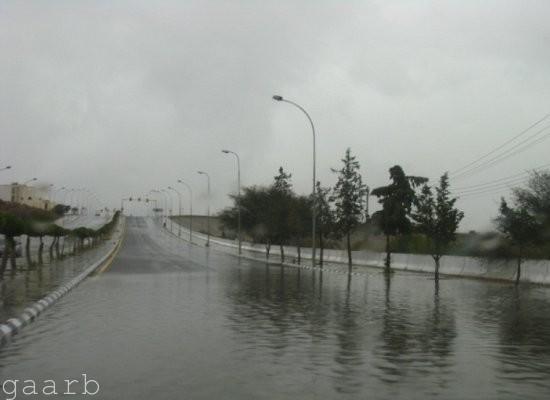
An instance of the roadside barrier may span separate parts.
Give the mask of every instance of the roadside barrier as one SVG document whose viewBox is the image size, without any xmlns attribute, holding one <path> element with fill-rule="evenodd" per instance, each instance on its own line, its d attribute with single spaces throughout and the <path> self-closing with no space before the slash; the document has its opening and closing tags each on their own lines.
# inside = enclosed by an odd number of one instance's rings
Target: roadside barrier
<svg viewBox="0 0 550 400">
<path fill-rule="evenodd" d="M 518 262 L 514 259 L 491 259 L 461 256 L 446 255 L 441 258 L 439 271 L 441 275 L 504 281 L 515 281 Z M 415 272 L 435 273 L 435 264 L 433 258 L 429 255 L 418 254 L 392 253 L 391 269 Z M 550 260 L 523 260 L 521 268 L 520 282 L 550 285 Z M 353 267 L 362 266 L 369 267 L 384 268 L 385 253 L 374 252 L 363 250 L 352 252 L 353 262 Z M 345 250 L 325 249 L 323 260 L 328 263 L 347 264 L 347 254 Z M 235 249 L 239 249 L 236 241 L 210 236 L 210 243 Z M 243 251 L 266 254 L 265 245 L 242 242 Z M 297 258 L 296 247 L 284 246 L 285 255 L 287 259 Z M 193 232 L 193 239 L 195 244 L 204 244 L 207 238 L 204 234 Z M 302 260 L 311 260 L 311 248 L 302 248 L 301 253 Z M 279 245 L 272 245 L 270 253 L 274 256 L 280 256 Z M 188 230 L 181 225 L 182 234 L 180 238 L 187 241 Z M 175 220 L 174 225 L 178 225 Z"/>
</svg>

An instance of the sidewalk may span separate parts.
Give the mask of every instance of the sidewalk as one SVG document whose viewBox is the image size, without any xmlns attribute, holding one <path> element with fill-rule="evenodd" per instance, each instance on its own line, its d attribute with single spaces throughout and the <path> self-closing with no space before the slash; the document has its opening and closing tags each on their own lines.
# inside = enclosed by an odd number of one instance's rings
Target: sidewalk
<svg viewBox="0 0 550 400">
<path fill-rule="evenodd" d="M 111 239 L 107 240 L 95 247 L 86 249 L 76 255 L 71 255 L 59 260 L 55 259 L 50 263 L 48 251 L 44 255 L 44 264 L 40 265 L 36 264 L 30 268 L 24 263 L 25 257 L 18 259 L 18 267 L 16 271 L 11 271 L 8 266 L 4 274 L 4 279 L 0 281 L 0 323 L 20 313 L 27 305 L 42 298 L 60 285 L 75 277 L 88 267 L 102 258 L 110 248 L 111 243 L 120 232 L 120 225 L 114 231 Z"/>
</svg>

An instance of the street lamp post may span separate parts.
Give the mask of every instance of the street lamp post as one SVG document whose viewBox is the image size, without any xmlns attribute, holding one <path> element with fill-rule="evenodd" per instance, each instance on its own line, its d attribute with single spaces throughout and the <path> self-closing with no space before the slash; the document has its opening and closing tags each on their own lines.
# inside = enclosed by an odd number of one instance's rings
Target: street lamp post
<svg viewBox="0 0 550 400">
<path fill-rule="evenodd" d="M 69 206 L 69 212 L 72 212 L 71 193 L 75 190 L 71 188 L 67 188 L 63 196 L 63 201 L 62 199 L 63 204 L 68 203 L 67 205 Z"/>
<path fill-rule="evenodd" d="M 237 184 L 238 188 L 237 195 L 238 223 L 238 233 L 237 231 L 238 239 L 238 252 L 240 256 L 242 253 L 242 249 L 241 226 L 241 191 L 240 174 L 241 176 L 240 169 L 240 159 L 239 155 L 235 152 L 225 149 L 221 151 L 226 154 L 232 154 L 236 157 L 237 163 L 237 179 L 238 177 Z"/>
<path fill-rule="evenodd" d="M 177 193 L 178 197 L 178 215 L 180 216 L 182 215 L 181 196 L 181 192 L 170 186 L 168 186 L 168 189 L 173 191 Z M 182 225 L 178 224 L 178 237 L 182 236 L 181 235 L 181 226 Z"/>
<path fill-rule="evenodd" d="M 63 190 L 67 190 L 66 189 L 65 187 L 63 187 L 56 189 L 52 194 L 52 199 L 55 203 L 57 197 L 56 195 L 59 191 Z"/>
<path fill-rule="evenodd" d="M 315 129 L 313 121 L 310 116 L 304 108 L 298 104 L 292 101 L 285 99 L 279 95 L 274 95 L 272 98 L 276 101 L 286 102 L 298 108 L 305 114 L 311 125 L 313 136 L 313 173 L 312 196 L 312 266 L 315 267 L 316 249 L 315 239 L 316 237 L 316 138 Z"/>
<path fill-rule="evenodd" d="M 165 189 L 161 189 L 161 193 L 162 192 L 166 195 L 169 200 L 170 204 L 169 215 L 168 217 L 170 221 L 170 232 L 172 232 L 173 225 L 172 221 L 173 205 L 172 199 L 171 195 L 169 191 Z"/>
<path fill-rule="evenodd" d="M 22 185 L 25 185 L 31 182 L 36 181 L 37 181 L 37 178 L 32 178 L 28 180 L 23 183 Z"/>
<path fill-rule="evenodd" d="M 160 191 L 156 189 L 152 189 L 150 192 L 157 194 L 161 194 L 161 192 Z M 162 220 L 162 211 L 160 214 L 160 220 Z M 162 199 L 159 200 L 162 202 Z M 155 204 L 156 206 L 156 202 L 155 200 Z M 155 215 L 154 213 L 153 215 Z"/>
<path fill-rule="evenodd" d="M 206 246 L 208 247 L 210 243 L 210 178 L 209 174 L 203 171 L 197 171 L 199 175 L 200 174 L 205 175 L 207 178 L 207 191 L 207 221 L 207 241 Z"/>
<path fill-rule="evenodd" d="M 189 240 L 191 244 L 192 242 L 192 236 L 193 226 L 192 221 L 193 223 L 193 217 L 192 198 L 193 196 L 191 187 L 187 183 L 180 179 L 178 179 L 178 183 L 180 183 L 187 187 L 187 188 L 189 192 L 190 206 L 190 217 L 189 215 L 190 221 L 190 231 Z"/>
</svg>

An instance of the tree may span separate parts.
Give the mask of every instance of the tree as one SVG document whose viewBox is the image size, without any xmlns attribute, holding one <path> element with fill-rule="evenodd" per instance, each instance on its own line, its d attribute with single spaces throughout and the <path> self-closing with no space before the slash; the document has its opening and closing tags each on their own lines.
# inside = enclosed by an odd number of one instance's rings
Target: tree
<svg viewBox="0 0 550 400">
<path fill-rule="evenodd" d="M 238 224 L 238 208 L 240 200 L 241 215 L 241 228 L 247 235 L 251 237 L 253 242 L 258 243 L 265 243 L 266 247 L 266 258 L 269 258 L 271 242 L 266 223 L 270 197 L 269 188 L 257 186 L 244 187 L 239 201 L 239 197 L 234 195 L 230 196 L 234 202 L 234 206 L 224 209 L 219 215 L 220 219 L 224 227 L 231 230 L 236 231 Z"/>
<path fill-rule="evenodd" d="M 274 183 L 269 189 L 268 206 L 264 213 L 265 221 L 268 234 L 273 243 L 278 243 L 280 247 L 281 261 L 285 261 L 284 245 L 288 243 L 288 241 L 292 235 L 292 229 L 290 225 L 290 211 L 292 207 L 294 194 L 292 190 L 292 185 L 290 180 L 293 175 L 286 173 L 280 166 L 278 175 L 274 177 Z"/>
<path fill-rule="evenodd" d="M 535 216 L 531 215 L 525 205 L 519 205 L 515 208 L 508 206 L 507 202 L 502 197 L 499 211 L 499 215 L 495 220 L 498 230 L 504 234 L 518 249 L 517 268 L 515 283 L 518 284 L 520 280 L 521 272 L 522 255 L 525 247 L 531 244 L 536 244 L 541 238 L 542 230 L 541 225 L 537 220 Z"/>
<path fill-rule="evenodd" d="M 297 247 L 298 259 L 298 264 L 301 264 L 301 253 L 302 241 L 311 234 L 311 222 L 312 218 L 311 214 L 312 206 L 311 198 L 307 196 L 292 196 L 290 200 L 289 221 L 288 221 L 291 237 Z"/>
<path fill-rule="evenodd" d="M 274 183 L 272 187 L 277 191 L 289 194 L 293 193 L 292 192 L 292 187 L 291 180 L 292 174 L 289 174 L 284 171 L 282 166 L 278 169 L 279 174 L 274 177 Z"/>
<path fill-rule="evenodd" d="M 382 205 L 382 210 L 378 211 L 373 214 L 373 219 L 378 225 L 386 237 L 386 257 L 385 264 L 387 273 L 391 272 L 391 254 L 390 237 L 410 233 L 412 225 L 409 217 L 413 203 L 416 197 L 415 188 L 427 182 L 427 178 L 415 176 L 407 176 L 398 164 L 389 169 L 391 183 L 387 186 L 383 186 L 373 189 L 371 193 L 378 198 L 378 202 Z"/>
<path fill-rule="evenodd" d="M 70 206 L 61 204 L 56 204 L 52 209 L 53 213 L 54 213 L 58 216 L 64 216 L 71 208 Z"/>
<path fill-rule="evenodd" d="M 464 218 L 464 213 L 456 208 L 454 206 L 457 199 L 450 197 L 448 174 L 446 172 L 440 179 L 439 187 L 436 187 L 436 194 L 435 199 L 431 188 L 426 183 L 422 188 L 420 195 L 415 199 L 415 212 L 412 213 L 412 218 L 417 224 L 417 229 L 424 234 L 430 239 L 432 245 L 431 254 L 435 262 L 435 279 L 439 280 L 439 274 L 440 260 L 444 252 L 449 244 L 456 240 L 456 231 L 460 222 Z"/>
<path fill-rule="evenodd" d="M 319 181 L 316 184 L 316 227 L 319 240 L 320 256 L 320 265 L 322 268 L 323 264 L 324 246 L 325 240 L 334 235 L 336 228 L 336 223 L 335 214 L 332 208 L 332 204 L 331 189 L 322 187 Z"/>
<path fill-rule="evenodd" d="M 0 268 L 0 278 L 1 278 L 5 270 L 9 258 L 12 270 L 15 271 L 16 267 L 16 246 L 15 237 L 22 235 L 25 231 L 25 220 L 11 213 L 2 213 L 0 216 L 0 234 L 4 234 L 5 238 L 5 246 L 2 257 Z"/>
<path fill-rule="evenodd" d="M 360 165 L 356 158 L 352 156 L 349 148 L 348 148 L 342 161 L 343 165 L 341 169 L 332 169 L 333 172 L 338 174 L 338 180 L 333 191 L 333 198 L 335 205 L 335 210 L 336 222 L 339 234 L 346 237 L 348 260 L 348 268 L 350 273 L 352 268 L 351 235 L 352 230 L 358 225 L 362 217 L 364 206 L 363 200 L 366 194 L 366 186 L 362 182 L 362 178 L 359 172 Z"/>
<path fill-rule="evenodd" d="M 537 223 L 541 224 L 541 233 L 545 241 L 550 241 L 550 173 L 546 172 L 539 172 L 535 171 L 530 174 L 531 175 L 525 188 L 514 188 L 513 193 L 514 203 L 525 210 L 536 219 Z"/>
</svg>

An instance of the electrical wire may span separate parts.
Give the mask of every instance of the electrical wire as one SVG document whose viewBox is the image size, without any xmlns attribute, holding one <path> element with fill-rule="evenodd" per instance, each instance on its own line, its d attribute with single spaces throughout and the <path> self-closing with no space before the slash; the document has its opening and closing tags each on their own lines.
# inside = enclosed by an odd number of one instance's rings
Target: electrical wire
<svg viewBox="0 0 550 400">
<path fill-rule="evenodd" d="M 460 174 L 453 176 L 453 179 L 459 179 L 467 177 L 475 174 L 487 169 L 488 168 L 509 158 L 520 153 L 550 137 L 550 132 L 540 137 L 535 140 L 531 140 L 549 128 L 550 128 L 550 125 L 548 125 L 518 144 L 512 148 L 497 156 L 472 169 L 465 171 Z M 522 144 L 527 143 L 525 142 L 529 142 L 523 146 L 518 148 Z"/>
<path fill-rule="evenodd" d="M 494 149 L 462 167 L 450 172 L 450 176 L 456 177 L 462 175 L 468 171 L 473 171 L 480 166 L 476 166 L 479 162 L 494 154 L 527 133 L 533 128 L 545 120 L 550 117 L 550 112 L 543 117 L 535 122 L 525 129 L 518 134 L 509 139 Z M 516 147 L 520 144 L 516 144 L 512 148 Z M 505 151 L 512 150 L 510 149 Z"/>
</svg>

